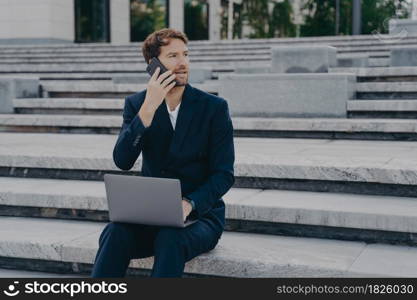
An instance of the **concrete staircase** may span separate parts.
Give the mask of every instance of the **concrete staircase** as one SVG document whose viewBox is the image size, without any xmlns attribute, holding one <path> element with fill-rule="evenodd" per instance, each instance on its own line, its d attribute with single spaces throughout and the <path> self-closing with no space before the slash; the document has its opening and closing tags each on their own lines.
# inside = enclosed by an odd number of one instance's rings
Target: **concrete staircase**
<svg viewBox="0 0 417 300">
<path fill-rule="evenodd" d="M 131 45 L 113 46 L 100 44 L 78 45 L 57 45 L 22 47 L 11 46 L 3 47 L 0 52 L 1 74 L 28 74 L 41 73 L 45 76 L 53 77 L 63 72 L 88 74 L 103 77 L 107 72 L 120 73 L 128 72 L 137 73 L 145 69 L 145 63 L 140 54 L 140 43 L 132 43 Z M 270 50 L 272 46 L 289 45 L 330 45 L 338 48 L 338 53 L 345 57 L 350 55 L 365 54 L 370 56 L 370 66 L 379 67 L 388 65 L 391 49 L 404 46 L 417 46 L 417 36 L 410 36 L 399 41 L 395 37 L 383 36 L 379 39 L 374 36 L 362 36 L 360 37 L 335 37 L 313 38 L 253 40 L 231 41 L 222 41 L 217 43 L 199 42 L 190 42 L 189 47 L 191 51 L 191 61 L 194 66 L 207 65 L 212 66 L 215 72 L 232 72 L 236 66 L 268 66 L 270 61 Z"/>
<path fill-rule="evenodd" d="M 417 79 L 417 67 L 381 67 L 377 68 L 334 68 L 330 72 L 347 72 L 357 74 L 357 79 L 356 100 L 348 102 L 348 116 L 351 118 L 372 118 L 405 119 L 415 119 L 417 115 L 417 90 L 415 86 Z"/>
<path fill-rule="evenodd" d="M 379 67 L 342 69 L 337 67 L 331 71 L 356 73 L 358 77 L 357 99 L 349 101 L 349 119 L 249 118 L 234 116 L 236 159 L 235 169 L 236 185 L 225 195 L 227 224 L 226 231 L 215 249 L 187 263 L 185 276 L 260 277 L 380 276 L 384 277 L 417 276 L 417 162 L 417 127 L 412 82 L 417 74 L 417 68 L 391 68 L 383 66 L 389 58 L 389 50 L 399 43 L 382 43 L 371 37 L 354 37 L 221 42 L 217 44 L 202 42 L 191 43 L 193 64 L 214 66 L 213 78 L 195 86 L 212 93 L 217 93 L 216 77 L 218 73 L 233 72 L 236 66 L 270 62 L 270 45 L 287 44 L 331 44 L 338 47 L 339 54 L 369 53 Z M 137 174 L 141 164 L 141 157 L 130 172 L 121 172 L 113 163 L 111 153 L 120 128 L 124 96 L 142 89 L 143 85 L 113 84 L 113 74 L 137 74 L 143 63 L 138 56 L 139 43 L 127 46 L 92 45 L 15 47 L 0 48 L 0 76 L 20 76 L 37 75 L 41 76 L 42 99 L 15 99 L 15 114 L 0 114 L 0 268 L 88 276 L 98 245 L 98 237 L 108 218 L 103 179 L 104 173 Z M 147 276 L 152 265 L 152 258 L 131 261 L 129 275 Z M 402 44 L 417 45 L 417 36 L 403 39 Z M 238 58 L 230 64 L 224 64 L 223 59 Z M 91 56 L 98 62 L 86 63 Z"/>
</svg>

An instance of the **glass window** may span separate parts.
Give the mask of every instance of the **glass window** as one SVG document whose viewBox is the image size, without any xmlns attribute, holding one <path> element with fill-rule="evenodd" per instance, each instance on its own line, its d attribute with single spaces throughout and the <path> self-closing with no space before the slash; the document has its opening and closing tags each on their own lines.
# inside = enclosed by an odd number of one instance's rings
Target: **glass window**
<svg viewBox="0 0 417 300">
<path fill-rule="evenodd" d="M 167 27 L 168 21 L 167 4 L 167 0 L 130 0 L 131 41 L 134 42 L 140 41 L 144 41 L 148 35 L 157 30 Z"/>
<path fill-rule="evenodd" d="M 208 40 L 208 6 L 207 1 L 203 0 L 184 0 L 184 30 L 189 40 Z"/>
<path fill-rule="evenodd" d="M 76 34 L 75 41 L 79 43 L 88 42 L 110 42 L 109 0 L 75 0 L 75 32 Z"/>
</svg>

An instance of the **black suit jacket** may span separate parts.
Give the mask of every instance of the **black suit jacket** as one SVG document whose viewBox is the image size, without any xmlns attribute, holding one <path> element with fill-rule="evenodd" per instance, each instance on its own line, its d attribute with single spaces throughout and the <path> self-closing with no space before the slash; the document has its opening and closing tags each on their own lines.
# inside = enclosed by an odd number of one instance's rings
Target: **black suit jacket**
<svg viewBox="0 0 417 300">
<path fill-rule="evenodd" d="M 146 96 L 146 90 L 130 96 L 125 99 L 125 105 L 123 115 L 123 124 L 113 152 L 114 163 L 121 169 L 130 170 L 142 152 L 142 176 L 173 178 L 179 179 L 181 183 L 182 195 L 194 201 L 196 207 L 191 216 L 205 219 L 218 230 L 223 230 L 225 221 L 225 205 L 222 197 L 232 186 L 234 182 L 234 158 L 233 125 L 229 114 L 227 102 L 223 99 L 195 88 L 187 84 L 185 88 L 177 118 L 175 131 L 173 130 L 165 102 L 160 105 L 155 113 L 151 126 L 145 127 L 138 116 L 138 112 Z"/>
</svg>

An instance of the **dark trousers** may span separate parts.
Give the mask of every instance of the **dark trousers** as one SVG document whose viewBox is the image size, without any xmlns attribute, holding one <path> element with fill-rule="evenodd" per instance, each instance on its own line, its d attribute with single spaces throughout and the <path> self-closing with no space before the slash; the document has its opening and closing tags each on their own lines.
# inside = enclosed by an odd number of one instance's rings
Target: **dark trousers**
<svg viewBox="0 0 417 300">
<path fill-rule="evenodd" d="M 102 277 L 124 277 L 131 259 L 144 258 L 154 256 L 154 262 L 151 277 L 181 277 L 183 273 L 184 267 L 186 262 L 199 255 L 215 248 L 222 233 L 213 229 L 204 219 L 201 219 L 185 228 L 180 228 L 153 226 L 110 222 L 104 229 L 99 239 L 99 247 L 91 276 L 95 278 Z"/>
</svg>

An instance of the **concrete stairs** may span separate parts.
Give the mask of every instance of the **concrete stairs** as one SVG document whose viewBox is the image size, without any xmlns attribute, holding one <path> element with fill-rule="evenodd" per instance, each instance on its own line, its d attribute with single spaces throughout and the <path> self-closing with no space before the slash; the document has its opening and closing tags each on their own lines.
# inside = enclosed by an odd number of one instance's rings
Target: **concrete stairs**
<svg viewBox="0 0 417 300">
<path fill-rule="evenodd" d="M 226 212 L 226 231 L 252 232 L 275 235 L 285 235 L 321 238 L 336 238 L 346 240 L 358 240 L 368 242 L 382 242 L 396 244 L 417 245 L 416 235 L 409 233 L 415 230 L 417 222 L 417 203 L 414 198 L 390 196 L 359 195 L 340 193 L 328 193 L 316 192 L 233 188 L 224 197 L 227 207 Z M 96 221 L 100 222 L 108 221 L 108 211 L 104 185 L 103 181 L 68 180 L 0 177 L 0 216 L 31 217 L 61 219 Z"/>
<path fill-rule="evenodd" d="M 417 125 L 414 120 L 382 119 L 345 119 L 323 118 L 265 118 L 243 117 L 232 117 L 234 126 L 234 135 L 238 137 L 298 138 L 319 138 L 369 140 L 394 140 L 413 141 L 417 140 Z M 115 109 L 89 108 L 81 109 L 71 105 L 61 111 L 58 107 L 45 109 L 37 107 L 36 111 L 44 114 L 0 114 L 0 132 L 67 133 L 102 134 L 119 134 L 122 120 L 120 115 L 111 115 L 119 111 Z M 116 102 L 109 101 L 109 108 Z M 27 108 L 18 108 L 22 109 L 27 112 Z"/>
<path fill-rule="evenodd" d="M 353 73 L 357 76 L 356 99 L 349 101 L 347 106 L 349 118 L 375 118 L 398 119 L 415 119 L 417 116 L 417 92 L 414 84 L 417 80 L 417 67 L 380 67 L 376 68 L 334 68 L 329 71 L 337 74 L 346 72 Z"/>
<path fill-rule="evenodd" d="M 249 277 L 311 276 L 416 276 L 414 262 L 417 255 L 414 235 L 417 219 L 417 205 L 414 198 L 417 182 L 417 166 L 414 161 L 417 149 L 414 143 L 353 141 L 241 139 L 235 141 L 237 157 L 236 167 L 237 185 L 224 197 L 227 204 L 227 229 L 216 249 L 187 263 L 186 271 L 189 276 L 226 276 Z M 119 173 L 110 156 L 116 136 L 12 133 L 2 133 L 0 147 L 0 265 L 10 268 L 18 266 L 35 271 L 88 274 L 97 248 L 98 237 L 107 219 L 107 210 L 102 175 L 109 172 Z M 131 261 L 131 274 L 148 274 L 153 259 Z M 405 186 L 409 186 L 408 197 L 404 197 Z M 350 185 L 355 188 L 348 193 L 344 189 Z M 140 166 L 140 161 L 133 167 L 136 171 Z M 309 187 L 305 183 L 310 181 L 315 183 Z"/>
<path fill-rule="evenodd" d="M 395 41 L 382 43 L 371 36 L 354 37 L 287 39 L 222 42 L 218 43 L 190 42 L 197 66 L 214 65 L 213 79 L 194 86 L 215 94 L 217 74 L 234 71 L 236 66 L 269 65 L 271 45 L 306 44 L 331 44 L 338 47 L 339 56 L 366 52 L 370 55 L 372 68 L 335 68 L 330 71 L 356 73 L 358 80 L 358 95 L 348 103 L 349 119 L 255 118 L 232 116 L 235 132 L 235 185 L 224 197 L 226 204 L 226 229 L 216 249 L 186 263 L 185 277 L 323 277 L 413 277 L 417 276 L 417 163 L 417 125 L 414 120 L 416 109 L 412 85 L 417 73 L 417 68 L 385 68 L 391 48 L 404 45 L 417 45 L 417 37 L 408 37 L 399 43 Z M 18 270 L 13 272 L 33 271 L 33 275 L 62 273 L 66 276 L 88 276 L 98 245 L 98 237 L 108 218 L 103 179 L 105 173 L 137 175 L 141 165 L 141 157 L 130 172 L 121 172 L 112 162 L 112 151 L 122 120 L 123 97 L 145 88 L 139 84 L 113 84 L 113 74 L 138 74 L 143 62 L 138 58 L 140 43 L 126 46 L 94 45 L 15 47 L 0 47 L 0 76 L 41 76 L 42 99 L 15 99 L 15 114 L 0 114 L 0 268 Z M 148 276 L 153 259 L 132 260 L 128 274 L 134 276 Z M 229 59 L 235 51 L 239 60 L 230 64 L 222 63 L 221 57 Z M 118 64 L 111 61 L 117 56 L 126 61 Z M 91 57 L 97 58 L 95 63 L 85 63 Z"/>
<path fill-rule="evenodd" d="M 367 244 L 363 242 L 337 241 L 320 239 L 277 236 L 231 232 L 226 232 L 222 235 L 221 242 L 215 249 L 192 260 L 186 264 L 185 270 L 186 274 L 196 274 L 200 276 L 255 277 L 313 277 L 328 276 L 332 277 L 401 276 L 413 276 L 415 272 L 415 248 L 410 247 L 375 244 Z M 42 262 L 56 263 L 59 270 L 81 272 L 89 271 L 90 263 L 94 258 L 97 246 L 97 241 L 104 224 L 95 222 L 26 218 L 0 217 L 0 236 L 6 236 L 0 240 L 0 257 L 11 257 L 24 261 L 27 266 Z M 137 260 L 132 260 L 130 266 L 134 270 L 149 271 L 153 262 L 153 258 Z"/>
<path fill-rule="evenodd" d="M 1 74 L 10 74 L 39 73 L 52 72 L 91 72 L 92 70 L 104 72 L 116 72 L 129 71 L 133 72 L 144 69 L 144 62 L 140 55 L 141 43 L 133 43 L 129 45 L 113 46 L 100 44 L 78 45 L 65 45 L 22 47 L 11 46 L 0 49 Z M 359 38 L 350 37 L 346 38 L 333 37 L 319 38 L 279 39 L 249 41 L 222 41 L 218 43 L 190 42 L 189 47 L 192 53 L 191 60 L 194 65 L 211 65 L 216 70 L 232 70 L 238 66 L 258 66 L 263 63 L 270 64 L 270 50 L 272 46 L 287 45 L 331 45 L 337 47 L 340 55 L 352 55 L 360 53 L 369 55 L 371 66 L 387 66 L 389 59 L 389 51 L 397 47 L 417 45 L 417 37 L 411 36 L 399 41 L 387 36 L 381 36 L 385 39 L 383 43 L 373 36 L 366 36 Z"/>
<path fill-rule="evenodd" d="M 350 101 L 348 103 L 348 111 L 349 117 L 358 118 L 382 118 L 413 119 L 417 119 L 417 99 L 399 100 L 384 99 L 382 100 L 372 100 Z"/>
</svg>

